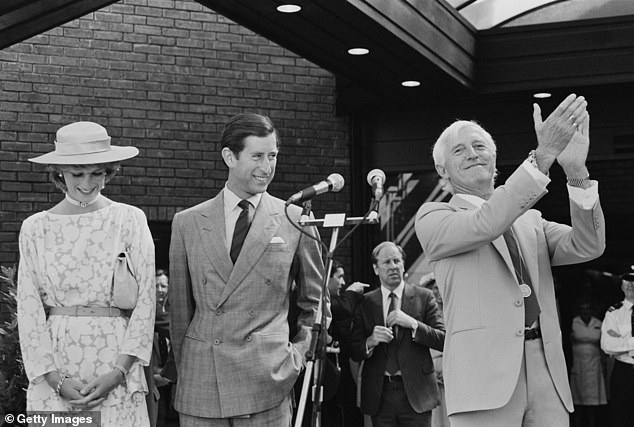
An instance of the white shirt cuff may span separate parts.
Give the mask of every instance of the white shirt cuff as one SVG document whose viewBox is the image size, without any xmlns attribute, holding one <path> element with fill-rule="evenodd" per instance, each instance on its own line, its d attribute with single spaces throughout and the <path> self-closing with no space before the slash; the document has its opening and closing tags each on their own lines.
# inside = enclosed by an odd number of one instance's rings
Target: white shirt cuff
<svg viewBox="0 0 634 427">
<path fill-rule="evenodd" d="M 521 166 L 530 174 L 532 178 L 545 188 L 551 181 L 549 177 L 541 172 L 538 168 L 534 166 L 526 159 Z"/>
<path fill-rule="evenodd" d="M 418 326 L 418 322 L 416 320 L 412 325 L 412 330 L 411 335 L 413 340 L 415 337 Z"/>
<path fill-rule="evenodd" d="M 591 186 L 585 189 L 579 187 L 575 187 L 567 185 L 569 196 L 569 198 L 583 209 L 588 210 L 593 208 L 596 203 L 598 199 L 598 181 L 594 180 L 590 180 Z"/>
<path fill-rule="evenodd" d="M 373 352 L 374 348 L 369 348 L 369 347 L 366 341 L 365 347 L 366 353 L 366 357 L 370 357 Z"/>
</svg>

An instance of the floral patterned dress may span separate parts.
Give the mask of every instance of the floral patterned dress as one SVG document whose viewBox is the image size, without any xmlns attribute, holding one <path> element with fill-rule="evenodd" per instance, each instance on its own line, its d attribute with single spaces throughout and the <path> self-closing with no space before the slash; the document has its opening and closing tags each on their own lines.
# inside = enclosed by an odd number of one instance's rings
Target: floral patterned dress
<svg viewBox="0 0 634 427">
<path fill-rule="evenodd" d="M 144 213 L 139 208 L 115 202 L 94 212 L 72 215 L 53 214 L 46 211 L 34 214 L 23 222 L 19 237 L 20 257 L 18 272 L 18 324 L 21 348 L 26 372 L 30 382 L 27 392 L 27 411 L 69 411 L 73 409 L 65 399 L 60 398 L 44 379 L 45 374 L 56 370 L 77 379 L 85 384 L 103 374 L 110 372 L 119 354 L 127 354 L 137 357 L 123 383 L 112 390 L 101 404 L 93 410 L 100 410 L 102 427 L 139 426 L 150 426 L 144 397 L 148 390 L 142 366 L 148 366 L 152 348 L 155 301 L 154 268 L 154 246 Z M 111 305 L 112 281 L 115 257 L 127 247 L 136 274 L 139 288 L 137 304 L 130 317 L 80 317 L 61 315 L 46 317 L 45 306 L 90 306 L 107 307 Z"/>
</svg>

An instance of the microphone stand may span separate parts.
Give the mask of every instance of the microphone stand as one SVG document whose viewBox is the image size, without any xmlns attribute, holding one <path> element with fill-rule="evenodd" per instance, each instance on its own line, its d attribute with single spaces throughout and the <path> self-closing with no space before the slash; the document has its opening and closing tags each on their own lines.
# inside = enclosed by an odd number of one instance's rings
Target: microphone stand
<svg viewBox="0 0 634 427">
<path fill-rule="evenodd" d="M 367 217 L 353 217 L 347 218 L 344 213 L 325 215 L 323 219 L 310 219 L 302 214 L 299 224 L 301 226 L 320 226 L 333 229 L 328 253 L 326 255 L 326 269 L 322 280 L 321 295 L 315 320 L 312 329 L 311 343 L 306 354 L 306 368 L 294 427 L 301 427 L 307 398 L 309 384 L 312 376 L 314 381 L 311 394 L 313 403 L 312 410 L 311 427 L 321 427 L 321 405 L 323 398 L 323 380 L 324 362 L 326 355 L 326 346 L 327 328 L 325 311 L 328 280 L 331 274 L 334 250 L 336 250 L 339 230 L 346 225 L 379 224 L 378 215 L 371 215 Z"/>
</svg>

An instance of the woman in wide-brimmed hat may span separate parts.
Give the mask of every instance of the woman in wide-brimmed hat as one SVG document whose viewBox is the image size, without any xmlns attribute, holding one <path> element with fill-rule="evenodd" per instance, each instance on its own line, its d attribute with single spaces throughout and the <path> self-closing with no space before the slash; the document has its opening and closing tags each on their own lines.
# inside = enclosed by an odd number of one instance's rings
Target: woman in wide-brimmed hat
<svg viewBox="0 0 634 427">
<path fill-rule="evenodd" d="M 101 191 L 119 168 L 119 162 L 137 156 L 137 148 L 113 146 L 105 128 L 93 122 L 76 122 L 60 128 L 56 134 L 55 151 L 30 159 L 36 163 L 48 165 L 52 182 L 66 197 L 50 209 L 30 216 L 23 222 L 19 237 L 20 259 L 18 275 L 18 322 L 24 366 L 30 382 L 27 393 L 27 411 L 60 411 L 87 409 L 101 411 L 101 426 L 149 426 L 145 397 L 148 388 L 141 367 L 148 364 L 151 355 L 155 304 L 154 275 L 154 246 L 144 213 L 138 208 L 113 201 L 101 195 Z M 116 301 L 112 276 L 121 254 L 126 254 L 137 285 L 127 287 L 133 294 Z"/>
</svg>

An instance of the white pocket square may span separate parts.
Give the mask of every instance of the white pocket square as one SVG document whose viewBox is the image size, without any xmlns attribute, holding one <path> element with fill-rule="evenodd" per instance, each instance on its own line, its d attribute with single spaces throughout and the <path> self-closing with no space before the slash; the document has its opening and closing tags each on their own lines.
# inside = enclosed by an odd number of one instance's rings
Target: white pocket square
<svg viewBox="0 0 634 427">
<path fill-rule="evenodd" d="M 282 244 L 286 242 L 282 239 L 282 238 L 278 236 L 274 236 L 271 240 L 270 243 L 273 244 Z"/>
</svg>

